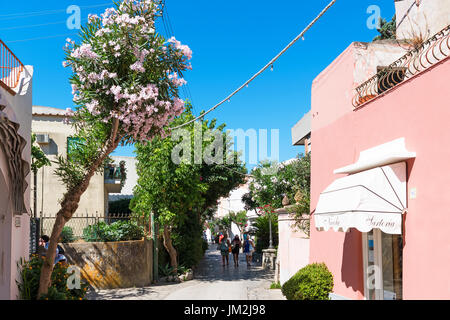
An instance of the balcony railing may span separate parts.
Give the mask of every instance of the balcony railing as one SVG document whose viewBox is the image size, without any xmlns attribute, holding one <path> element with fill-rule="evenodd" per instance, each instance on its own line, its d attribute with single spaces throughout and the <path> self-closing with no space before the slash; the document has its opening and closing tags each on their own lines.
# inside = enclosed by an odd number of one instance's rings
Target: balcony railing
<svg viewBox="0 0 450 320">
<path fill-rule="evenodd" d="M 125 176 L 124 167 L 117 166 L 113 165 L 104 168 L 104 174 L 105 180 L 122 180 L 124 177 Z"/>
<path fill-rule="evenodd" d="M 0 42 L 0 86 L 7 90 L 7 91 L 13 95 L 17 94 L 12 90 L 18 86 L 20 77 L 24 69 L 24 65 L 22 63 L 12 52 L 1 39 Z"/>
<path fill-rule="evenodd" d="M 353 99 L 353 106 L 356 108 L 373 99 L 377 96 L 388 91 L 404 81 L 424 71 L 430 67 L 450 56 L 450 24 L 432 37 L 410 51 L 387 67 L 379 67 L 377 74 L 357 87 L 355 95 Z"/>
</svg>

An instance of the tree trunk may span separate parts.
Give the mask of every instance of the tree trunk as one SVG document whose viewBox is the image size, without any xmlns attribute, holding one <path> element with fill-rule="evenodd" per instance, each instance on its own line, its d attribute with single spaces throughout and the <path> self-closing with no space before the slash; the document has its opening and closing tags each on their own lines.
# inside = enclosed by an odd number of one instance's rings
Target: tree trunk
<svg viewBox="0 0 450 320">
<path fill-rule="evenodd" d="M 173 267 L 175 276 L 177 273 L 178 264 L 177 259 L 177 252 L 172 243 L 171 235 L 170 232 L 169 227 L 165 225 L 164 228 L 163 236 L 164 242 L 164 246 L 169 254 L 170 258 L 171 266 Z"/>
<path fill-rule="evenodd" d="M 38 299 L 43 295 L 47 294 L 48 289 L 51 285 L 51 277 L 54 265 L 54 261 L 56 256 L 56 250 L 62 230 L 65 225 L 71 218 L 75 211 L 77 210 L 80 199 L 82 195 L 88 188 L 90 180 L 94 175 L 99 167 L 110 153 L 114 151 L 121 139 L 117 137 L 118 122 L 117 119 L 114 123 L 113 131 L 111 135 L 111 138 L 106 148 L 97 159 L 97 160 L 93 162 L 81 183 L 75 188 L 69 191 L 65 194 L 61 203 L 61 209 L 58 211 L 51 235 L 48 248 L 44 262 L 42 266 L 38 294 Z"/>
</svg>

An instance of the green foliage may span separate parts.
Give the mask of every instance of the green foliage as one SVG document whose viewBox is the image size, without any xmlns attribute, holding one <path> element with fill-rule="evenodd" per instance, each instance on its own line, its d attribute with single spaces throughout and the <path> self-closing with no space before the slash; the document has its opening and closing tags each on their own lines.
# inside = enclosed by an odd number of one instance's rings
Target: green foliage
<svg viewBox="0 0 450 320">
<path fill-rule="evenodd" d="M 311 161 L 310 154 L 304 156 L 298 155 L 296 159 L 288 164 L 281 164 L 266 162 L 259 165 L 253 172 L 254 178 L 250 185 L 250 192 L 242 197 L 248 208 L 254 209 L 257 207 L 263 207 L 269 205 L 274 208 L 279 208 L 283 207 L 282 201 L 285 195 L 293 207 L 288 210 L 294 214 L 295 226 L 309 235 L 309 221 L 302 218 L 305 214 L 310 216 L 310 165 Z"/>
<path fill-rule="evenodd" d="M 219 229 L 220 232 L 228 232 L 231 228 L 232 219 L 230 215 L 228 215 L 230 214 L 226 215 L 221 218 L 215 220 L 215 224 Z"/>
<path fill-rule="evenodd" d="M 276 282 L 275 284 L 275 282 L 271 284 L 270 289 L 281 289 L 281 286 L 279 282 Z"/>
<path fill-rule="evenodd" d="M 51 164 L 50 160 L 46 157 L 44 152 L 39 147 L 35 145 L 36 138 L 36 134 L 33 133 L 31 139 L 31 160 L 32 158 L 31 168 L 32 172 L 37 173 L 38 169 L 39 169 L 44 166 L 50 166 Z"/>
<path fill-rule="evenodd" d="M 173 228 L 172 233 L 173 246 L 177 249 L 178 255 L 178 261 L 180 265 L 191 267 L 197 265 L 204 255 L 202 233 L 203 235 L 203 229 L 199 222 L 198 215 L 193 212 L 188 213 L 188 218 L 182 223 Z"/>
<path fill-rule="evenodd" d="M 300 270 L 286 282 L 282 285 L 282 294 L 289 300 L 329 300 L 329 293 L 331 293 L 333 289 L 333 276 L 324 263 L 314 263 L 308 265 Z"/>
<path fill-rule="evenodd" d="M 253 210 L 255 210 L 258 206 L 257 202 L 252 198 L 252 193 L 250 192 L 243 194 L 241 201 L 244 203 L 244 209 L 248 211 Z"/>
<path fill-rule="evenodd" d="M 394 15 L 391 21 L 387 22 L 384 18 L 380 18 L 379 22 L 380 26 L 377 30 L 380 34 L 373 39 L 373 41 L 389 39 L 396 39 L 396 15 Z"/>
<path fill-rule="evenodd" d="M 108 210 L 110 214 L 112 213 L 119 214 L 117 213 L 124 214 L 129 214 L 132 212 L 130 208 L 130 203 L 131 199 L 122 199 L 118 200 L 109 202 L 108 206 Z"/>
<path fill-rule="evenodd" d="M 72 227 L 66 226 L 64 227 L 63 228 L 61 234 L 61 242 L 64 243 L 70 243 L 75 241 L 76 239 L 73 233 Z"/>
<path fill-rule="evenodd" d="M 257 253 L 261 253 L 263 249 L 269 248 L 270 237 L 269 214 L 256 218 L 252 226 L 255 228 L 255 250 Z M 270 215 L 272 227 L 272 237 L 273 245 L 275 248 L 278 244 L 278 221 L 275 214 L 273 213 Z"/>
<path fill-rule="evenodd" d="M 234 212 L 230 212 L 229 214 L 231 221 L 237 225 L 241 232 L 242 234 L 244 230 L 244 229 L 247 225 L 248 221 L 247 215 L 247 211 L 243 210 L 244 211 Z"/>
<path fill-rule="evenodd" d="M 164 277 L 169 276 L 174 274 L 174 268 L 169 265 L 169 263 L 168 263 L 164 265 L 159 265 L 159 274 Z"/>
<path fill-rule="evenodd" d="M 276 209 L 283 207 L 282 202 L 284 196 L 287 196 L 291 203 L 293 203 L 295 195 L 299 190 L 309 194 L 310 186 L 310 153 L 304 156 L 298 155 L 296 159 L 287 164 L 279 164 L 275 162 L 263 162 L 252 171 L 253 179 L 250 185 L 250 194 L 245 195 L 246 204 L 252 209 L 269 204 Z"/>
<path fill-rule="evenodd" d="M 227 141 L 227 135 L 224 130 L 225 125 L 216 126 L 216 120 L 203 120 L 185 127 L 182 135 L 173 134 L 165 139 L 155 138 L 149 144 L 136 144 L 138 183 L 134 190 L 134 197 L 130 204 L 132 211 L 137 215 L 147 218 L 153 211 L 161 231 L 165 225 L 170 229 L 171 237 L 175 248 L 178 252 L 179 263 L 189 266 L 195 265 L 203 255 L 202 234 L 204 222 L 210 219 L 219 198 L 227 196 L 230 191 L 244 182 L 245 165 L 237 161 L 238 155 Z M 194 137 L 201 133 L 204 137 L 197 152 L 203 154 L 215 144 L 214 138 L 209 139 L 208 135 L 214 136 L 218 141 L 223 138 L 224 146 L 223 150 L 213 150 L 212 154 L 223 158 L 223 165 L 194 161 L 195 155 Z M 193 119 L 192 108 L 189 103 L 185 112 L 171 123 L 172 128 Z M 180 161 L 173 161 L 173 154 L 181 156 Z M 230 157 L 236 160 L 233 164 L 225 164 Z"/>
<path fill-rule="evenodd" d="M 38 292 L 41 270 L 44 260 L 42 256 L 36 255 L 32 255 L 28 261 L 20 260 L 18 266 L 20 277 L 20 281 L 17 283 L 19 291 L 19 299 L 26 300 L 36 300 Z M 88 286 L 85 281 L 81 281 L 80 289 L 73 289 L 69 290 L 67 286 L 67 280 L 70 275 L 67 272 L 68 265 L 64 263 L 57 263 L 54 267 L 51 277 L 52 284 L 47 294 L 40 298 L 44 300 L 83 300 L 85 296 Z"/>
<path fill-rule="evenodd" d="M 96 224 L 86 227 L 83 231 L 83 237 L 85 241 L 90 242 L 111 242 L 118 241 L 141 240 L 144 235 L 144 231 L 142 226 L 140 226 L 135 222 L 126 220 L 124 221 L 117 221 L 113 223 L 109 224 L 105 223 L 104 221 L 100 221 Z"/>
</svg>

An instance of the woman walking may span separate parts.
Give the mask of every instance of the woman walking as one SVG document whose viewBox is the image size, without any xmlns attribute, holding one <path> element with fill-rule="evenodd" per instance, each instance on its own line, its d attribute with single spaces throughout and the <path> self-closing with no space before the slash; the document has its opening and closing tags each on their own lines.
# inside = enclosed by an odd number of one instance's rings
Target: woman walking
<svg viewBox="0 0 450 320">
<path fill-rule="evenodd" d="M 231 245 L 230 241 L 228 238 L 226 233 L 224 233 L 220 243 L 220 249 L 222 257 L 223 266 L 225 266 L 225 259 L 226 261 L 227 267 L 229 264 L 229 253 Z"/>
<path fill-rule="evenodd" d="M 252 256 L 252 255 L 254 248 L 254 244 L 253 242 L 248 235 L 249 234 L 245 234 L 244 237 L 244 253 L 246 254 L 246 258 L 247 266 L 251 266 Z"/>
<path fill-rule="evenodd" d="M 240 241 L 239 235 L 235 235 L 235 236 L 232 242 L 232 251 L 235 268 L 239 266 L 239 251 L 241 247 L 241 239 Z"/>
</svg>

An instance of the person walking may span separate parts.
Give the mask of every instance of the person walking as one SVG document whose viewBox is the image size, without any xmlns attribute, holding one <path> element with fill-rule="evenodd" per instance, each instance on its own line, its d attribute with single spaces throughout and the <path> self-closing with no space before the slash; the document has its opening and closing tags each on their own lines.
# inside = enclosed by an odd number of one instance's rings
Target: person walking
<svg viewBox="0 0 450 320">
<path fill-rule="evenodd" d="M 56 254 L 55 258 L 54 263 L 55 264 L 59 262 L 67 262 L 65 255 L 64 249 L 58 244 L 56 250 Z M 50 238 L 46 235 L 44 235 L 40 238 L 39 245 L 43 247 L 43 249 L 40 254 L 45 257 L 48 250 L 49 242 Z M 59 237 L 59 242 L 61 242 L 63 237 Z"/>
<path fill-rule="evenodd" d="M 244 237 L 244 253 L 246 254 L 246 258 L 247 266 L 251 266 L 252 256 L 252 254 L 254 250 L 254 244 L 253 242 L 248 235 L 249 234 L 245 234 Z"/>
<path fill-rule="evenodd" d="M 225 261 L 226 259 L 226 264 L 228 267 L 229 263 L 229 252 L 231 245 L 230 241 L 228 238 L 226 233 L 224 233 L 220 243 L 220 249 L 222 257 L 223 266 L 225 266 Z"/>
<path fill-rule="evenodd" d="M 232 242 L 232 251 L 235 268 L 239 266 L 239 251 L 241 247 L 241 239 L 240 241 L 239 235 L 235 235 L 235 236 Z"/>
</svg>

